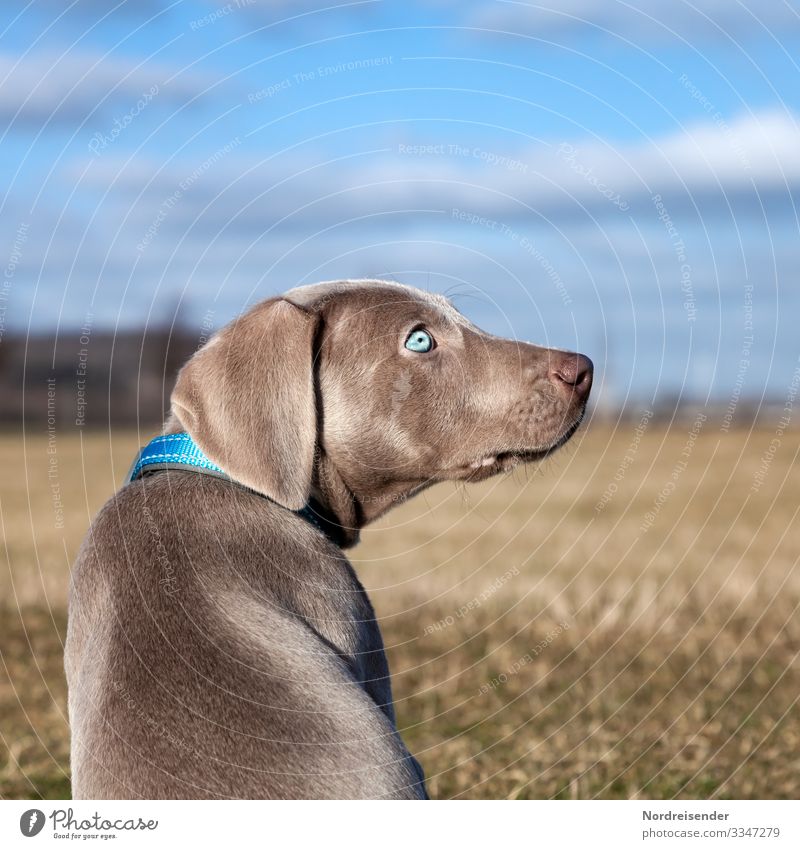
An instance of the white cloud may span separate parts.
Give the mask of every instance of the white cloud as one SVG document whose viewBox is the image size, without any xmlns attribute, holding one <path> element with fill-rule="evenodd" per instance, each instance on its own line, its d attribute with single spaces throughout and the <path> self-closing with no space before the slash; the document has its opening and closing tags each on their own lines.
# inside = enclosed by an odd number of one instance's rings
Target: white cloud
<svg viewBox="0 0 800 849">
<path fill-rule="evenodd" d="M 5 122 L 27 128 L 49 122 L 78 123 L 92 113 L 118 107 L 119 103 L 134 104 L 144 95 L 156 91 L 158 103 L 174 105 L 203 94 L 213 80 L 193 74 L 180 74 L 179 69 L 156 62 L 128 59 L 119 56 L 103 58 L 101 54 L 74 51 L 67 53 L 28 53 L 20 56 L 0 52 L 0 117 Z"/>
<path fill-rule="evenodd" d="M 618 35 L 624 38 L 641 37 L 660 40 L 680 37 L 692 43 L 698 39 L 725 38 L 742 39 L 769 32 L 780 38 L 789 30 L 800 31 L 800 4 L 795 0 L 768 2 L 760 0 L 672 0 L 668 4 L 657 0 L 539 0 L 532 2 L 517 0 L 504 0 L 493 4 L 482 4 L 473 11 L 471 24 L 485 29 L 548 37 L 564 32 L 582 31 L 594 35 Z"/>
<path fill-rule="evenodd" d="M 781 111 L 742 117 L 729 124 L 711 121 L 655 139 L 618 147 L 584 140 L 551 143 L 521 150 L 491 151 L 492 156 L 506 156 L 512 165 L 490 164 L 477 147 L 454 155 L 445 147 L 420 156 L 401 152 L 400 146 L 379 154 L 317 165 L 287 156 L 261 162 L 249 157 L 245 145 L 218 159 L 182 192 L 180 186 L 202 162 L 171 163 L 164 170 L 155 162 L 137 159 L 127 166 L 118 158 L 103 155 L 92 163 L 80 191 L 107 191 L 130 216 L 130 227 L 146 229 L 159 207 L 178 191 L 179 196 L 166 217 L 162 232 L 185 229 L 200 215 L 199 228 L 216 232 L 227 225 L 235 232 L 259 233 L 284 218 L 283 229 L 323 227 L 353 217 L 366 216 L 361 226 L 381 225 L 383 215 L 414 208 L 437 209 L 447 214 L 455 207 L 503 220 L 536 211 L 548 217 L 578 213 L 583 206 L 593 214 L 623 215 L 638 205 L 651 206 L 651 196 L 657 192 L 684 204 L 715 205 L 748 196 L 755 205 L 757 192 L 764 201 L 800 190 L 800 129 L 794 116 Z M 70 184 L 84 170 L 84 163 L 77 163 L 64 179 Z"/>
<path fill-rule="evenodd" d="M 602 144 L 576 144 L 575 160 L 620 194 L 634 200 L 643 193 L 678 193 L 701 203 L 710 196 L 737 195 L 743 192 L 773 193 L 800 190 L 800 129 L 795 116 L 785 112 L 774 112 L 743 116 L 729 123 L 719 120 L 691 126 L 682 131 L 634 145 L 614 150 Z M 575 178 L 582 176 L 573 172 L 573 177 L 561 182 L 562 187 L 570 188 L 580 195 L 586 195 L 587 188 L 580 189 Z"/>
</svg>

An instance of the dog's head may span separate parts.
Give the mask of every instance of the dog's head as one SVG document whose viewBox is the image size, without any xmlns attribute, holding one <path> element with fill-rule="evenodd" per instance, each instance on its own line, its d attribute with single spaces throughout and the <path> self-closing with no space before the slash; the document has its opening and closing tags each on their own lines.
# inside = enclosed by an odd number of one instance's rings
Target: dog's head
<svg viewBox="0 0 800 849">
<path fill-rule="evenodd" d="M 442 480 L 481 480 L 524 462 L 540 459 L 567 441 L 581 422 L 592 381 L 592 362 L 584 356 L 491 336 L 471 324 L 445 298 L 398 284 L 375 281 L 354 281 L 301 287 L 259 305 L 220 331 L 181 371 L 172 398 L 173 412 L 207 456 L 234 478 L 294 510 L 304 505 L 313 488 L 347 495 L 354 502 L 357 521 L 362 524 L 427 485 Z"/>
</svg>

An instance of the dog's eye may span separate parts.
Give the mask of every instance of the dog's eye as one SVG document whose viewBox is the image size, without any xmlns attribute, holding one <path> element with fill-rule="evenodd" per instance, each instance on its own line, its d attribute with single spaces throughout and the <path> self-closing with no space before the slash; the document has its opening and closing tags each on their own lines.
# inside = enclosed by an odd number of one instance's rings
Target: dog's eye
<svg viewBox="0 0 800 849">
<path fill-rule="evenodd" d="M 434 345 L 433 339 L 427 331 L 420 329 L 416 329 L 410 333 L 405 342 L 405 346 L 408 350 L 419 353 L 426 353 L 433 349 Z"/>
</svg>

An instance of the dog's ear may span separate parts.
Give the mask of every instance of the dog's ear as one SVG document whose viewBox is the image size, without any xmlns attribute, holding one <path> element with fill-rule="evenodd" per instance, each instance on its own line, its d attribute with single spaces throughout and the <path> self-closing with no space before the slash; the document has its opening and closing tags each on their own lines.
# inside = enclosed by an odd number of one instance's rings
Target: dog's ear
<svg viewBox="0 0 800 849">
<path fill-rule="evenodd" d="M 310 492 L 317 433 L 313 363 L 317 317 L 282 299 L 265 301 L 224 328 L 181 369 L 171 399 L 173 413 L 207 457 L 237 481 L 292 509 L 303 508 Z"/>
</svg>

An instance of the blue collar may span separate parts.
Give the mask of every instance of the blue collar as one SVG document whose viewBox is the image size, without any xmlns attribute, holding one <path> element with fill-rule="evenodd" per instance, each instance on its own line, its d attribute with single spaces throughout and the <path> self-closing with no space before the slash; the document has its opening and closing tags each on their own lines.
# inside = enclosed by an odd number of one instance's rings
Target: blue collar
<svg viewBox="0 0 800 849">
<path fill-rule="evenodd" d="M 154 472 L 171 469 L 196 472 L 221 478 L 262 497 L 266 497 L 229 477 L 222 469 L 205 456 L 188 433 L 180 432 L 157 437 L 152 440 L 139 451 L 125 480 L 125 485 Z M 341 529 L 326 517 L 318 507 L 310 503 L 298 511 L 291 511 L 315 527 L 337 545 L 342 545 Z"/>
</svg>

